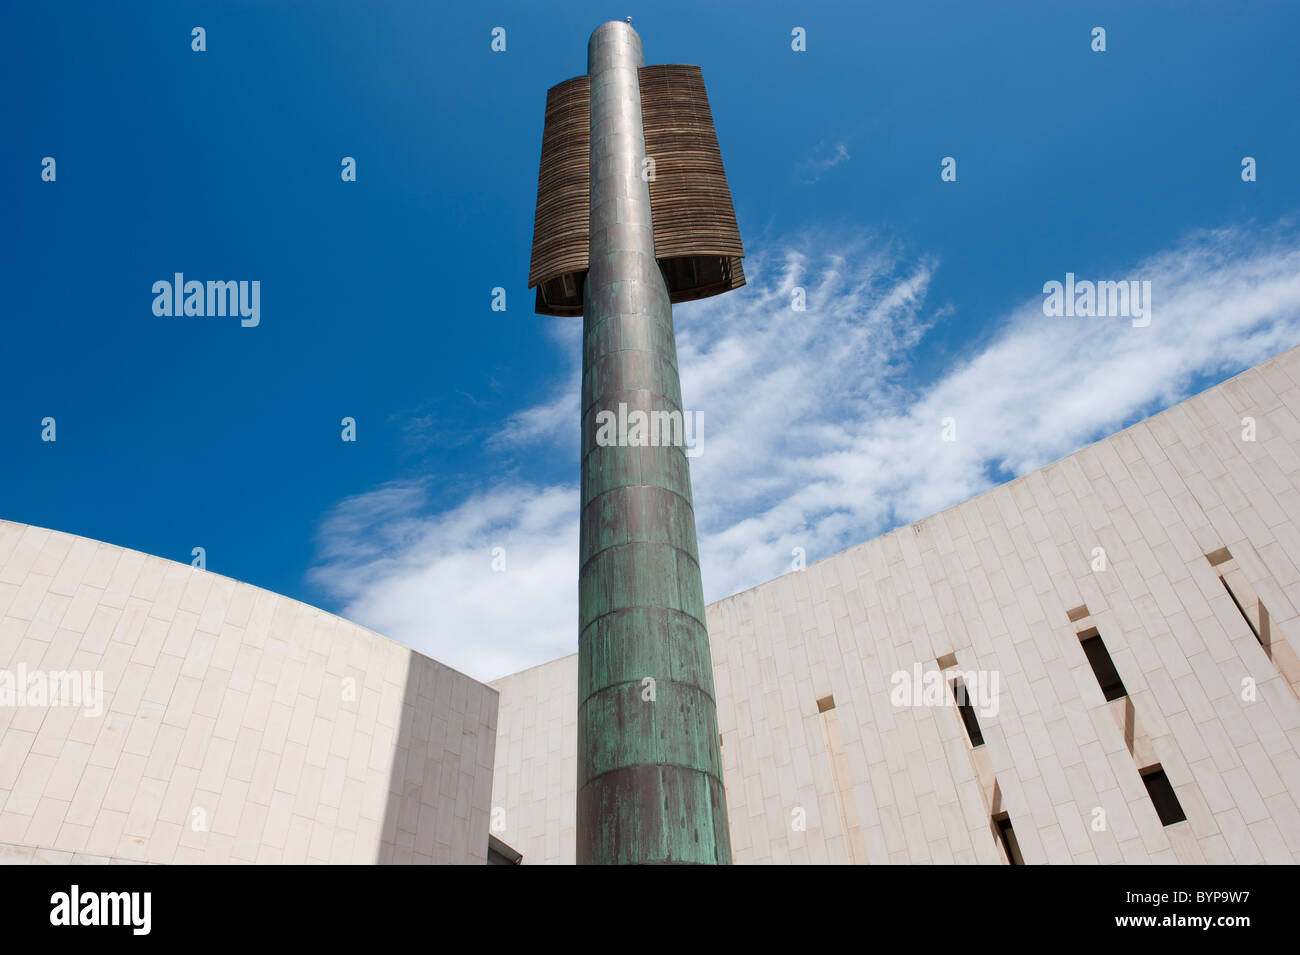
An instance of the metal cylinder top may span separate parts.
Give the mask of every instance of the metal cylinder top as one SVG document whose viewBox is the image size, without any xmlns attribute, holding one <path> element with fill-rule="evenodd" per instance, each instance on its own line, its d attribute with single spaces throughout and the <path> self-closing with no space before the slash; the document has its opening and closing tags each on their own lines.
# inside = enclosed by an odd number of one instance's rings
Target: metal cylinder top
<svg viewBox="0 0 1300 955">
<path fill-rule="evenodd" d="M 620 21 L 609 21 L 598 27 L 590 37 L 588 47 L 588 74 L 594 75 L 604 70 L 617 67 L 639 68 L 645 65 L 641 39 L 631 24 Z"/>
</svg>

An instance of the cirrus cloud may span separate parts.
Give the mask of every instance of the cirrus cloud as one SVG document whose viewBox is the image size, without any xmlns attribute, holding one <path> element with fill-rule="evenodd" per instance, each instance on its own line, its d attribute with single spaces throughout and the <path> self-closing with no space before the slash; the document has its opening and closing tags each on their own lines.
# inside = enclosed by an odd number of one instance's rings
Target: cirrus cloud
<svg viewBox="0 0 1300 955">
<path fill-rule="evenodd" d="M 805 233 L 771 245 L 745 261 L 750 284 L 742 291 L 676 308 L 676 321 L 684 403 L 704 416 L 704 453 L 691 462 L 706 598 L 716 600 L 787 571 L 795 546 L 815 560 L 932 513 L 1066 454 L 1300 342 L 1300 239 L 1288 232 L 1225 229 L 1198 234 L 1118 275 L 1151 281 L 1154 306 L 1151 326 L 1135 329 L 1125 318 L 1047 318 L 1035 288 L 1020 306 L 986 321 L 992 334 L 922 381 L 915 361 L 930 329 L 948 314 L 926 300 L 938 263 L 930 256 L 911 260 L 871 233 Z M 322 522 L 313 577 L 348 617 L 481 679 L 492 679 L 576 650 L 578 501 L 577 484 L 539 485 L 513 478 L 452 504 L 431 501 L 420 483 L 395 482 L 343 501 Z M 512 415 L 488 450 L 550 445 L 571 451 L 577 472 L 578 367 L 565 371 L 550 399 Z M 492 548 L 505 548 L 506 570 L 492 570 Z M 953 419 L 957 441 L 940 440 L 944 419 Z M 576 322 L 558 335 L 576 338 Z M 800 289 L 807 308 L 793 309 Z"/>
</svg>

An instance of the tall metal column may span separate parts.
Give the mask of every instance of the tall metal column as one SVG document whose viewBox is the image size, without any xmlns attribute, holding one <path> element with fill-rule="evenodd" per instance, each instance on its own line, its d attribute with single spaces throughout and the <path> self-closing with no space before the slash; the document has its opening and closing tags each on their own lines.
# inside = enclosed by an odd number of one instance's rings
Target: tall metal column
<svg viewBox="0 0 1300 955">
<path fill-rule="evenodd" d="M 655 256 L 648 185 L 642 175 L 645 152 L 638 70 L 644 63 L 640 39 L 629 23 L 609 22 L 592 33 L 587 50 L 590 85 L 590 267 L 583 295 L 583 338 L 577 845 L 578 863 L 730 863 L 731 856 L 712 674 L 687 457 L 682 446 L 599 446 L 596 416 L 602 411 L 682 411 L 671 305 L 666 283 Z"/>
</svg>

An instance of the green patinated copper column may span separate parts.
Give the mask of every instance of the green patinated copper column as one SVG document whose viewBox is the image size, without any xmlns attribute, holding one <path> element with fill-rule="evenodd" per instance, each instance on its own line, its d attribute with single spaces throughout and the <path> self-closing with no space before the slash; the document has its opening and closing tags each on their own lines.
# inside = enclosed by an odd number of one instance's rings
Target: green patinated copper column
<svg viewBox="0 0 1300 955">
<path fill-rule="evenodd" d="M 609 22 L 596 29 L 589 42 L 590 112 L 590 268 L 583 294 L 583 336 L 577 843 L 578 863 L 730 863 L 731 856 L 712 674 L 687 456 L 682 445 L 655 446 L 598 440 L 597 416 L 602 412 L 682 412 L 670 295 L 656 258 L 648 186 L 642 175 L 645 152 L 638 70 L 644 63 L 640 39 L 629 23 Z"/>
</svg>

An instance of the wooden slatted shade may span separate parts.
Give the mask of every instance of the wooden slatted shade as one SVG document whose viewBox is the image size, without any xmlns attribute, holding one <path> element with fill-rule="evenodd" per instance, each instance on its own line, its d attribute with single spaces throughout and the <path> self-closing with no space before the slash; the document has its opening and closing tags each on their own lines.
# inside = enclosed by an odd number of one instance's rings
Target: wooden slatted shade
<svg viewBox="0 0 1300 955">
<path fill-rule="evenodd" d="M 538 291 L 538 312 L 545 314 L 581 314 L 582 276 L 588 268 L 589 229 L 590 77 L 580 75 L 548 90 L 529 283 L 530 288 L 545 283 L 547 287 Z M 542 307 L 544 296 L 561 301 L 572 300 L 576 293 L 577 312 L 545 312 Z"/>
<path fill-rule="evenodd" d="M 740 287 L 745 283 L 741 259 L 744 253 L 700 68 L 669 63 L 639 69 L 643 124 L 647 156 L 654 159 L 654 177 L 649 183 L 655 250 L 674 303 L 702 298 Z M 529 287 L 537 287 L 536 312 L 551 315 L 581 315 L 583 283 L 588 266 L 589 216 L 590 83 L 587 76 L 579 76 L 559 84 L 548 91 L 541 158 Z"/>
</svg>

